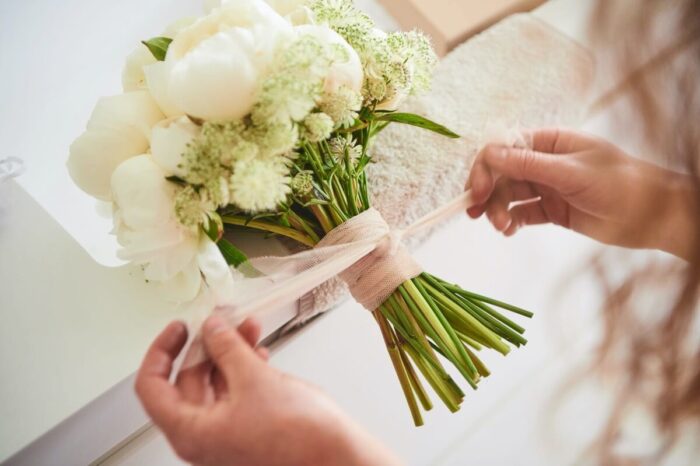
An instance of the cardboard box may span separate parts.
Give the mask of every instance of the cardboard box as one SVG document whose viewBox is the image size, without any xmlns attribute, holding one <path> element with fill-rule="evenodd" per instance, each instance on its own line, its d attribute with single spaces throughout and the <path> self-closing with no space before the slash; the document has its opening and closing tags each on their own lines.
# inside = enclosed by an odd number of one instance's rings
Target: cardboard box
<svg viewBox="0 0 700 466">
<path fill-rule="evenodd" d="M 382 5 L 396 18 L 403 29 L 410 29 L 417 28 L 431 36 L 437 53 L 442 56 L 473 35 L 478 33 L 513 13 L 529 11 L 545 2 L 545 0 L 379 0 Z"/>
</svg>

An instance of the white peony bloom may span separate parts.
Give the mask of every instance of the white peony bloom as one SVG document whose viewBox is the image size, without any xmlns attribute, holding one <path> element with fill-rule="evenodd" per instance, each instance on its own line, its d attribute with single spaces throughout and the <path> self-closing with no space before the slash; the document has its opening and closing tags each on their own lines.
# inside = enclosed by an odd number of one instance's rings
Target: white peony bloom
<svg viewBox="0 0 700 466">
<path fill-rule="evenodd" d="M 161 283 L 168 288 L 168 295 L 178 301 L 187 301 L 193 299 L 201 288 L 201 277 L 197 257 L 200 235 L 182 226 L 174 216 L 174 197 L 180 188 L 165 179 L 165 174 L 149 155 L 139 155 L 128 160 L 119 165 L 112 176 L 112 188 L 115 211 L 115 225 L 114 232 L 122 248 L 119 252 L 119 257 L 144 266 L 145 279 Z"/>
<path fill-rule="evenodd" d="M 173 118 L 185 115 L 185 111 L 181 110 L 172 98 L 169 92 L 169 75 L 172 68 L 172 63 L 168 63 L 161 61 L 156 62 L 143 68 L 148 90 L 151 94 L 159 106 L 162 112 L 169 118 Z"/>
<path fill-rule="evenodd" d="M 167 115 L 171 117 L 186 114 L 208 120 L 230 120 L 242 117 L 251 111 L 260 79 L 269 66 L 277 47 L 291 34 L 291 26 L 262 0 L 229 0 L 178 33 L 169 47 L 165 61 L 148 66 L 145 70 L 148 87 Z"/>
<path fill-rule="evenodd" d="M 125 160 L 143 153 L 148 149 L 151 128 L 164 117 L 156 103 L 146 91 L 135 91 L 115 96 L 102 98 L 98 101 L 89 121 L 85 132 L 72 143 L 67 164 L 68 171 L 75 183 L 85 192 L 101 200 L 110 200 L 110 179 L 117 166 Z"/>
<path fill-rule="evenodd" d="M 356 51 L 337 33 L 326 26 L 308 25 L 304 25 L 295 27 L 295 31 L 300 35 L 309 35 L 315 37 L 322 43 L 341 47 L 347 59 L 341 62 L 337 62 L 332 65 L 325 80 L 324 91 L 328 93 L 335 93 L 342 87 L 348 88 L 356 92 L 360 92 L 363 82 L 363 68 L 359 57 Z"/>
<path fill-rule="evenodd" d="M 183 155 L 187 147 L 201 132 L 201 128 L 193 122 L 188 117 L 173 118 L 164 120 L 153 127 L 151 138 L 151 153 L 154 161 L 165 171 L 167 175 L 175 175 L 184 179 L 186 173 L 181 166 Z"/>
</svg>

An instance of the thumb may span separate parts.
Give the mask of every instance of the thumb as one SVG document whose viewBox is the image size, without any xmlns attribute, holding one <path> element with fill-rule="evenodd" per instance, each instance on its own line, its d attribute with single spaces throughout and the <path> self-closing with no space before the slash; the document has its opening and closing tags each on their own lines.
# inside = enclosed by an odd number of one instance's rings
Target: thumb
<svg viewBox="0 0 700 466">
<path fill-rule="evenodd" d="M 491 170 L 509 178 L 541 184 L 560 191 L 563 187 L 570 175 L 570 162 L 566 154 L 554 155 L 540 152 L 525 148 L 519 148 L 490 145 L 484 151 L 484 160 Z"/>
<path fill-rule="evenodd" d="M 224 376 L 227 382 L 233 381 L 236 374 L 246 367 L 252 358 L 257 359 L 258 358 L 244 338 L 239 333 L 235 328 L 231 327 L 225 319 L 217 315 L 212 315 L 205 322 L 203 326 L 203 339 L 206 350 L 219 370 Z"/>
</svg>

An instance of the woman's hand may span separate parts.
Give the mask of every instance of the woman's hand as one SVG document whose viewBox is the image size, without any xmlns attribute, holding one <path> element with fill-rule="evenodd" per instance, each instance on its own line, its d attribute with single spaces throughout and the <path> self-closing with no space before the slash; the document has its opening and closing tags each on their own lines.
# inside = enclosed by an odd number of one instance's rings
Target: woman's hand
<svg viewBox="0 0 700 466">
<path fill-rule="evenodd" d="M 265 349 L 253 349 L 259 337 L 260 327 L 249 319 L 236 330 L 228 327 L 222 318 L 212 315 L 203 326 L 203 340 L 212 361 L 181 372 L 175 385 L 168 382 L 174 360 L 183 347 L 187 337 L 186 327 L 178 321 L 169 325 L 153 343 L 144 359 L 136 380 L 136 391 L 146 410 L 180 457 L 189 462 L 205 465 L 310 465 L 339 464 L 344 465 L 397 464 L 396 459 L 383 447 L 343 414 L 335 404 L 316 388 L 267 366 Z"/>
<path fill-rule="evenodd" d="M 531 149 L 514 148 L 495 145 L 486 146 L 476 158 L 470 177 L 473 197 L 478 204 L 467 211 L 474 219 L 485 213 L 496 229 L 509 236 L 525 225 L 552 223 L 568 228 L 605 243 L 634 248 L 657 248 L 687 259 L 693 236 L 697 230 L 695 203 L 696 196 L 691 178 L 630 157 L 616 147 L 600 139 L 576 133 L 554 129 L 535 131 L 525 135 L 532 141 Z"/>
</svg>

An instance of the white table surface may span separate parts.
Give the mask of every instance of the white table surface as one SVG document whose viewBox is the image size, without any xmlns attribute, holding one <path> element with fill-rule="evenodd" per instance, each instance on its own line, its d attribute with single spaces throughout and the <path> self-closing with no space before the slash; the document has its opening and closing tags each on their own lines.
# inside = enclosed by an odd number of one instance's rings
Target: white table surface
<svg viewBox="0 0 700 466">
<path fill-rule="evenodd" d="M 3 93 L 0 117 L 1 156 L 18 154 L 28 161 L 30 175 L 20 179 L 23 188 L 65 225 L 70 235 L 40 211 L 17 185 L 0 186 L 0 204 L 17 202 L 36 215 L 28 216 L 12 209 L 0 210 L 0 283 L 22 284 L 22 288 L 0 289 L 0 309 L 27 312 L 0 333 L 2 374 L 23 372 L 27 382 L 22 386 L 0 383 L 0 399 L 18 401 L 1 405 L 0 457 L 15 450 L 133 371 L 149 339 L 173 314 L 129 268 L 106 269 L 98 266 L 70 237 L 85 237 L 75 213 L 90 208 L 80 192 L 68 192 L 68 199 L 55 197 L 66 183 L 63 163 L 70 140 L 81 131 L 96 96 L 117 92 L 121 60 L 132 47 L 110 38 L 128 35 L 137 39 L 152 35 L 155 17 L 162 24 L 195 9 L 196 1 L 170 0 L 103 2 L 80 0 L 51 1 L 25 0 L 22 4 L 0 0 L 0 66 L 5 70 L 0 82 L 13 92 Z M 580 264 L 598 246 L 588 240 L 557 228 L 531 228 L 506 241 L 482 221 L 473 222 L 463 218 L 436 234 L 416 254 L 423 266 L 467 287 L 538 311 L 536 317 L 526 325 L 531 343 L 505 358 L 489 354 L 485 359 L 494 374 L 467 398 L 461 412 L 452 415 L 437 402 L 422 428 L 414 428 L 374 321 L 356 303 L 348 302 L 273 349 L 272 365 L 318 384 L 363 425 L 397 451 L 410 464 L 571 464 L 600 421 L 600 413 L 591 408 L 592 391 L 575 396 L 561 432 L 565 441 L 546 442 L 537 434 L 549 395 L 576 361 L 582 360 L 596 331 L 597 288 Z M 156 429 L 149 429 L 104 460 L 104 465 L 180 465 Z M 585 31 L 575 17 L 590 3 L 559 0 L 546 5 L 537 14 L 584 44 Z M 33 60 L 28 47 L 61 33 L 62 47 L 87 53 L 54 54 Z M 49 354 L 31 348 L 32 337 L 47 341 L 74 372 L 59 370 L 46 363 Z M 82 322 L 74 335 L 53 332 L 69 318 Z M 130 315 L 147 308 L 153 311 L 138 328 L 129 327 Z M 603 116 L 589 123 L 589 130 L 605 134 L 608 126 Z M 106 337 L 86 345 L 85 332 L 102 332 Z M 102 53 L 95 54 L 86 41 L 102 42 Z M 371 0 L 361 2 L 376 15 L 383 14 Z M 122 312 L 118 325 L 104 316 Z M 21 352 L 22 360 L 4 356 Z"/>
</svg>

